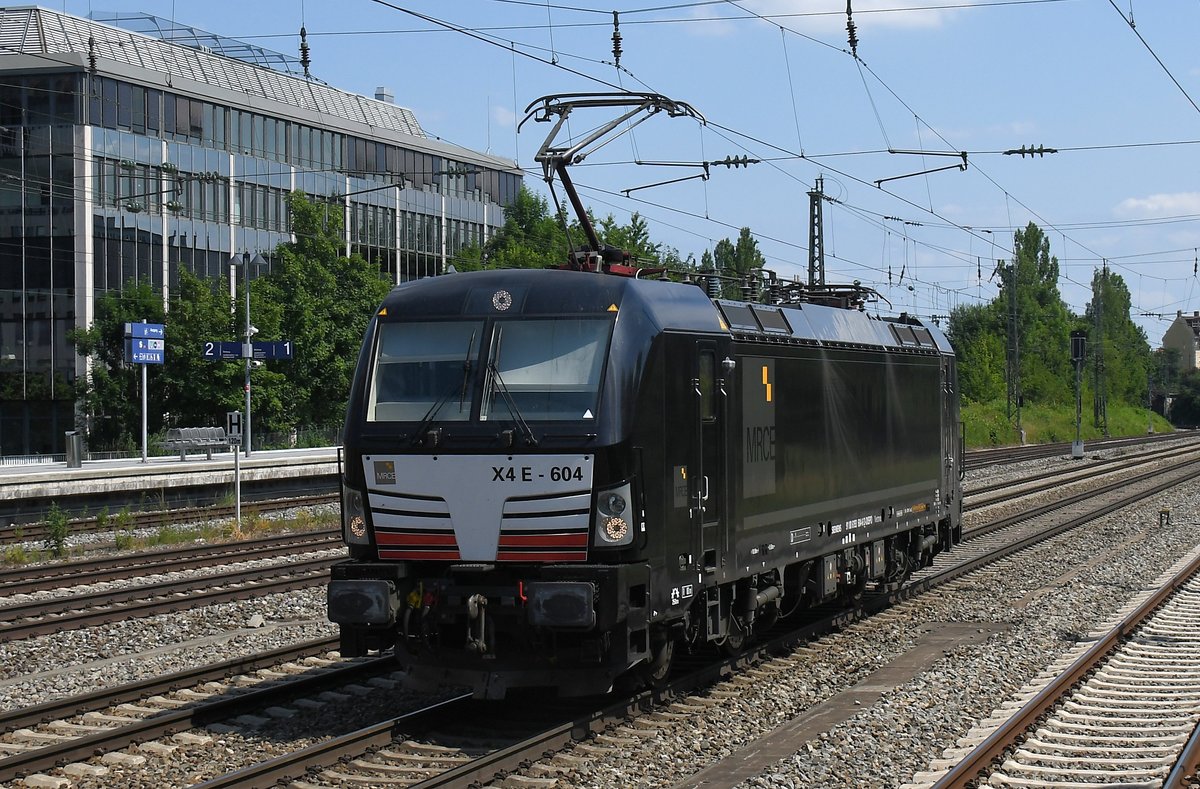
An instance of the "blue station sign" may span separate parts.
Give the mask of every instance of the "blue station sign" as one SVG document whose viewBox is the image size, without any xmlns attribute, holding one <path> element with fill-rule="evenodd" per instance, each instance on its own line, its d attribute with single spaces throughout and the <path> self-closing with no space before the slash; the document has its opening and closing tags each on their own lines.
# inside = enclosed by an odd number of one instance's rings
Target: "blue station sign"
<svg viewBox="0 0 1200 789">
<path fill-rule="evenodd" d="M 248 347 L 243 343 L 236 341 L 204 341 L 201 357 L 209 361 L 232 360 L 250 358 L 257 360 L 289 360 L 293 358 L 292 352 L 293 348 L 292 342 L 290 340 L 277 342 L 261 341 L 252 342 Z"/>
<path fill-rule="evenodd" d="M 140 323 L 125 323 L 125 354 L 128 362 L 136 364 L 163 364 L 165 357 L 165 332 L 163 324 Z"/>
<path fill-rule="evenodd" d="M 292 344 L 289 339 L 288 341 L 271 342 L 267 341 L 257 342 L 252 343 L 252 351 L 254 359 L 277 359 L 290 360 L 292 357 Z"/>
<path fill-rule="evenodd" d="M 139 364 L 163 364 L 165 356 L 165 341 L 161 339 L 145 338 L 135 338 L 126 339 L 126 357 L 129 362 Z"/>
<path fill-rule="evenodd" d="M 242 358 L 242 344 L 236 341 L 205 341 L 203 345 L 202 356 L 204 359 L 212 361 L 225 360 L 232 360 Z"/>
<path fill-rule="evenodd" d="M 165 338 L 164 324 L 136 323 L 125 323 L 125 337 L 130 338 L 157 339 L 161 340 Z"/>
</svg>

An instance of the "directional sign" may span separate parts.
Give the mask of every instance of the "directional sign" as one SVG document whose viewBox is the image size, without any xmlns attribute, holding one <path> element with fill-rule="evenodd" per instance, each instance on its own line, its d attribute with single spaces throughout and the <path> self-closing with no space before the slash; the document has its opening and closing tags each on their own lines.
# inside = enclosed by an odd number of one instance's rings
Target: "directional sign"
<svg viewBox="0 0 1200 789">
<path fill-rule="evenodd" d="M 252 344 L 253 359 L 292 359 L 292 343 L 290 341 L 270 342 L 266 341 L 254 342 Z"/>
<path fill-rule="evenodd" d="M 242 344 L 235 341 L 205 341 L 203 345 L 202 356 L 204 359 L 212 361 L 221 360 L 229 360 L 242 358 Z"/>
<path fill-rule="evenodd" d="M 125 323 L 125 337 L 130 338 L 149 338 L 162 340 L 165 337 L 164 324 L 134 323 Z"/>
<path fill-rule="evenodd" d="M 126 340 L 126 357 L 131 363 L 148 364 L 163 364 L 165 353 L 165 341 L 161 339 L 141 338 L 131 338 Z M 138 326 L 143 324 L 132 324 Z"/>
</svg>

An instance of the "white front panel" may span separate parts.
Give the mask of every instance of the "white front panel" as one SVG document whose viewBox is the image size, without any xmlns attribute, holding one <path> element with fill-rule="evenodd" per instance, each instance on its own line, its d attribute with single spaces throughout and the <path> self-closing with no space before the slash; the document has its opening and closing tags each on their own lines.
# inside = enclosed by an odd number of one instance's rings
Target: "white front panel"
<svg viewBox="0 0 1200 789">
<path fill-rule="evenodd" d="M 431 522 L 418 514 L 449 511 L 449 521 L 442 519 L 436 523 L 453 528 L 462 561 L 495 561 L 504 516 L 519 516 L 589 507 L 594 467 L 592 455 L 566 454 L 558 455 L 372 455 L 362 457 L 369 495 L 369 504 L 379 527 L 422 528 Z M 587 516 L 547 517 L 540 529 L 536 518 L 522 519 L 520 530 L 551 530 L 587 523 Z M 408 511 L 405 515 L 389 514 L 396 509 Z M 412 497 L 412 501 L 398 504 L 403 496 Z"/>
</svg>

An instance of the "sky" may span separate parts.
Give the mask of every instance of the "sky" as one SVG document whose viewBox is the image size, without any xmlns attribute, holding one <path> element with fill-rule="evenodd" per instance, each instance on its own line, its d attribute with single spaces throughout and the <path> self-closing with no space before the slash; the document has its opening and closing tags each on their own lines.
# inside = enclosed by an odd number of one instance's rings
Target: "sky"
<svg viewBox="0 0 1200 789">
<path fill-rule="evenodd" d="M 809 191 L 823 178 L 826 282 L 869 284 L 884 298 L 873 310 L 945 317 L 956 306 L 988 302 L 998 294 L 995 260 L 1012 256 L 1013 232 L 1033 221 L 1045 231 L 1060 268 L 1060 295 L 1075 314 L 1085 313 L 1093 274 L 1104 265 L 1123 279 L 1132 296 L 1132 316 L 1155 348 L 1178 311 L 1200 311 L 1200 47 L 1200 3 L 1177 0 L 850 0 L 856 41 L 852 54 L 843 0 L 611 0 L 603 6 L 576 0 L 204 0 L 42 0 L 46 7 L 87 17 L 90 12 L 141 11 L 296 56 L 301 24 L 307 31 L 314 75 L 335 87 L 370 96 L 382 85 L 416 115 L 429 136 L 516 160 L 530 189 L 549 197 L 536 155 L 552 124 L 523 120 L 529 105 L 544 95 L 628 90 L 657 93 L 692 107 L 698 117 L 651 116 L 570 170 L 583 201 L 599 218 L 609 214 L 624 224 L 633 211 L 646 218 L 653 239 L 694 258 L 748 226 L 772 270 L 782 279 L 808 278 Z M 575 111 L 555 144 L 618 117 L 613 108 Z M 741 168 L 709 165 L 708 177 L 637 189 L 704 172 L 702 168 L 647 164 L 712 162 L 742 156 L 760 161 Z M 613 54 L 613 11 L 619 12 L 620 61 Z M 1058 151 L 1037 156 L 1003 152 L 1041 147 Z"/>
</svg>

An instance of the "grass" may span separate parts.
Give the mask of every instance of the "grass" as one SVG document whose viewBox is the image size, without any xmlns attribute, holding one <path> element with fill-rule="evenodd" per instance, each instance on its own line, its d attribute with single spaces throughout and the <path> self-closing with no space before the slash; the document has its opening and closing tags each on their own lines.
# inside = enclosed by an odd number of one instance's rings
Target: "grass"
<svg viewBox="0 0 1200 789">
<path fill-rule="evenodd" d="M 984 404 L 964 402 L 961 412 L 968 449 L 1021 444 L 1021 437 L 1012 421 L 1007 418 L 1003 400 Z M 1066 442 L 1075 440 L 1075 406 L 1033 404 L 1021 408 L 1021 423 L 1027 444 Z M 1110 404 L 1108 408 L 1108 437 L 1119 437 L 1145 435 L 1152 424 L 1154 433 L 1169 433 L 1174 429 L 1165 419 L 1143 407 Z M 1093 425 L 1092 407 L 1088 403 L 1081 413 L 1081 437 L 1086 442 L 1104 438 L 1101 430 Z"/>
<path fill-rule="evenodd" d="M 232 519 L 204 524 L 190 528 L 169 525 L 156 528 L 144 536 L 138 536 L 133 528 L 131 512 L 126 508 L 107 519 L 108 525 L 114 529 L 114 542 L 108 546 L 95 546 L 101 549 L 108 547 L 124 552 L 170 547 L 199 541 L 218 542 L 230 542 L 291 531 L 300 532 L 336 527 L 340 524 L 336 514 L 317 515 L 303 510 L 291 518 L 266 518 L 257 514 L 243 516 L 241 524 L 234 523 Z M 5 546 L 0 554 L 0 566 L 21 566 L 36 561 L 48 561 L 66 557 L 65 538 L 62 553 L 56 552 L 54 543 L 47 537 L 44 550 L 31 551 L 19 544 Z"/>
</svg>

